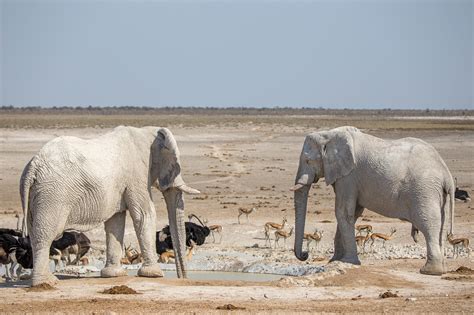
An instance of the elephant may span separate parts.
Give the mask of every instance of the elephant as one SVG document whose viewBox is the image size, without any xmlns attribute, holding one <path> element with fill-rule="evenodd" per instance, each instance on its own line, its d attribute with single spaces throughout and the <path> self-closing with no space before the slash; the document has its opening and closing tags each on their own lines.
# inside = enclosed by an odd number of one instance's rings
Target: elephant
<svg viewBox="0 0 474 315">
<path fill-rule="evenodd" d="M 325 131 L 313 132 L 306 136 L 300 156 L 295 185 L 290 189 L 294 191 L 295 219 L 296 228 L 294 248 L 295 256 L 304 262 L 308 257 L 308 253 L 302 251 L 302 247 L 308 196 L 311 185 L 324 177 L 326 184 L 333 187 L 335 194 L 335 213 L 337 221 L 337 228 L 334 243 L 334 254 L 330 261 L 341 261 L 359 265 L 354 232 L 354 223 L 366 208 L 388 217 L 397 218 L 413 223 L 412 232 L 416 229 L 422 232 L 426 240 L 427 248 L 427 259 L 425 264 L 420 270 L 421 274 L 439 275 L 445 272 L 443 249 L 445 232 L 448 224 L 453 230 L 454 204 L 454 183 L 450 172 L 440 155 L 431 145 L 417 138 L 404 138 L 396 140 L 385 140 L 362 132 L 354 127 L 346 126 Z"/>
<path fill-rule="evenodd" d="M 23 171 L 20 182 L 20 193 L 24 217 L 24 234 L 30 236 L 33 254 L 32 286 L 44 283 L 55 284 L 58 280 L 49 271 L 49 249 L 52 241 L 60 237 L 63 231 L 72 230 L 84 232 L 104 223 L 106 238 L 106 265 L 101 271 L 101 277 L 116 277 L 126 275 L 126 271 L 121 268 L 120 261 L 123 246 L 126 212 L 129 211 L 144 259 L 144 263 L 138 271 L 138 276 L 162 278 L 163 274 L 157 262 L 158 258 L 155 250 L 156 214 L 151 192 L 152 187 L 156 187 L 162 192 L 167 208 L 172 240 L 176 250 L 176 270 L 179 278 L 186 278 L 186 267 L 184 259 L 186 247 L 183 193 L 198 194 L 199 191 L 186 185 L 181 174 L 180 153 L 174 136 L 168 128 L 152 127 L 139 128 L 124 126 L 118 126 L 112 131 L 96 138 L 86 140 L 69 136 L 58 137 L 46 143 L 28 163 Z"/>
</svg>

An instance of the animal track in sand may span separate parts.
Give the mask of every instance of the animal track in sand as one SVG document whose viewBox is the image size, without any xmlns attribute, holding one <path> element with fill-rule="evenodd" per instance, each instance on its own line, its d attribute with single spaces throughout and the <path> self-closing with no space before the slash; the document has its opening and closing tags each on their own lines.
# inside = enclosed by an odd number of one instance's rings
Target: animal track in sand
<svg viewBox="0 0 474 315">
<path fill-rule="evenodd" d="M 228 162 L 227 166 L 232 168 L 229 172 L 223 173 L 219 170 L 215 169 L 211 171 L 217 178 L 208 180 L 193 182 L 189 183 L 194 185 L 197 184 L 209 183 L 218 182 L 229 181 L 233 182 L 234 178 L 239 177 L 243 174 L 249 174 L 249 173 L 241 162 L 229 160 L 232 156 L 233 158 L 233 154 L 227 153 L 222 151 L 220 147 L 216 145 L 206 145 L 205 148 L 211 149 L 211 152 L 204 155 L 214 159 L 217 159 L 221 162 Z M 200 172 L 199 175 L 203 175 Z"/>
</svg>

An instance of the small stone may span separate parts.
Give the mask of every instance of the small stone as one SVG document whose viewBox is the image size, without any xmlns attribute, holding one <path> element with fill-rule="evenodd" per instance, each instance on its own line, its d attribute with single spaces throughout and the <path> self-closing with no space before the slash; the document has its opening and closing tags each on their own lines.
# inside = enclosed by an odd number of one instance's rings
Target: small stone
<svg viewBox="0 0 474 315">
<path fill-rule="evenodd" d="M 399 296 L 399 295 L 395 293 L 390 292 L 392 291 L 387 291 L 385 292 L 380 294 L 379 297 L 383 299 L 388 298 L 400 297 Z"/>
</svg>

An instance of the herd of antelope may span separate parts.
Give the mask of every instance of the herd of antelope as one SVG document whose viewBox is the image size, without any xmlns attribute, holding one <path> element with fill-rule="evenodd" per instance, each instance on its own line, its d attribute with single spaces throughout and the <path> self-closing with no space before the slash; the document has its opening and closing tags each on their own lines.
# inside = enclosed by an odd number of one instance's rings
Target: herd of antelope
<svg viewBox="0 0 474 315">
<path fill-rule="evenodd" d="M 378 239 L 382 241 L 382 247 L 385 248 L 386 241 L 390 241 L 395 233 L 396 229 L 392 227 L 390 234 L 377 233 L 373 233 L 373 226 L 366 224 L 356 225 L 355 229 L 357 232 L 355 237 L 357 246 L 361 249 L 362 253 L 365 253 L 365 248 L 366 244 L 369 240 L 371 241 L 370 245 L 373 251 L 374 242 Z M 469 246 L 469 238 L 454 238 L 453 234 L 448 233 L 446 239 L 453 247 L 453 258 L 458 257 L 461 250 L 467 253 L 469 257 L 471 250 Z M 415 242 L 418 240 L 414 237 Z"/>
<path fill-rule="evenodd" d="M 356 233 L 355 240 L 362 253 L 365 253 L 366 244 L 370 241 L 370 246 L 373 252 L 375 242 L 379 239 L 382 243 L 382 247 L 385 248 L 386 242 L 392 240 L 397 229 L 391 228 L 390 234 L 378 233 L 373 232 L 373 227 L 368 224 L 355 225 Z M 294 229 L 293 227 L 286 229 L 288 221 L 286 215 L 282 219 L 281 223 L 267 221 L 264 225 L 265 246 L 272 247 L 271 240 L 272 233 L 274 237 L 274 248 L 279 247 L 282 238 L 286 249 L 286 240 L 292 236 Z M 313 233 L 305 233 L 303 238 L 306 242 L 308 251 L 319 251 L 319 244 L 325 232 L 316 228 Z M 465 238 L 453 238 L 452 233 L 447 236 L 448 242 L 454 247 L 453 256 L 458 257 L 461 250 L 466 251 L 470 255 L 469 239 Z M 214 244 L 216 242 L 215 233 L 219 234 L 219 243 L 221 243 L 223 227 L 217 224 L 207 226 L 208 220 L 204 219 L 204 223 L 212 235 Z M 249 215 L 257 211 L 256 207 L 248 208 L 239 207 L 237 219 L 239 224 L 241 224 L 240 217 L 244 214 L 249 224 Z M 135 263 L 131 261 L 137 261 L 136 257 L 139 253 L 135 250 L 133 255 L 130 248 L 125 249 L 126 256 L 122 259 L 123 263 Z M 174 258 L 174 252 L 170 251 L 160 255 L 160 262 L 168 263 L 171 258 Z M 188 249 L 187 259 L 190 260 L 194 251 L 195 245 Z M 312 243 L 316 244 L 312 249 L 311 246 Z"/>
<path fill-rule="evenodd" d="M 397 230 L 392 227 L 389 234 L 374 232 L 372 225 L 366 224 L 355 225 L 356 234 L 355 239 L 358 247 L 362 253 L 365 253 L 366 244 L 370 241 L 370 246 L 373 253 L 375 241 L 381 241 L 382 248 L 385 248 L 386 242 L 392 240 Z M 283 240 L 284 249 L 287 247 L 287 240 L 293 235 L 294 227 L 288 227 L 288 221 L 285 214 L 280 222 L 266 222 L 264 225 L 265 246 L 272 248 L 272 243 L 271 238 L 274 237 L 274 248 L 280 247 L 280 240 Z M 319 251 L 319 245 L 325 232 L 316 228 L 313 233 L 305 233 L 303 238 L 306 242 L 307 250 L 310 252 Z M 447 235 L 448 242 L 453 246 L 453 257 L 458 257 L 461 250 L 466 251 L 470 254 L 469 243 L 469 239 L 465 238 L 454 238 L 452 234 Z M 142 261 L 141 254 L 129 246 L 125 248 L 125 256 L 122 260 L 122 264 L 134 264 Z M 219 234 L 219 244 L 222 240 L 222 233 L 223 229 L 222 225 L 207 225 L 208 220 L 204 218 L 203 222 L 210 231 L 213 237 L 213 242 L 216 243 L 215 233 Z M 252 213 L 256 212 L 256 208 L 238 208 L 238 224 L 241 224 L 239 216 L 246 215 L 248 223 L 249 221 L 248 216 Z M 171 250 L 160 255 L 159 261 L 163 263 L 168 263 L 170 259 L 174 259 L 174 252 Z M 192 246 L 188 249 L 187 260 L 191 259 L 196 246 Z M 311 246 L 314 242 L 315 246 Z"/>
<path fill-rule="evenodd" d="M 374 232 L 372 225 L 366 224 L 355 225 L 355 238 L 357 246 L 361 253 L 366 253 L 366 245 L 370 240 L 370 247 L 374 252 L 374 245 L 377 240 L 381 242 L 384 249 L 387 241 L 392 240 L 397 230 L 392 227 L 390 234 Z M 283 240 L 285 250 L 287 246 L 287 241 L 292 235 L 294 230 L 293 226 L 288 229 L 288 221 L 285 214 L 280 222 L 266 222 L 264 226 L 265 246 L 272 248 L 271 237 L 274 236 L 274 248 L 279 247 L 281 238 Z M 456 238 L 449 232 L 446 239 L 453 248 L 453 258 L 457 258 L 463 250 L 470 257 L 469 239 L 460 237 Z M 306 241 L 308 252 L 319 251 L 319 244 L 323 237 L 324 231 L 316 228 L 313 233 L 304 233 L 304 241 Z M 124 250 L 125 256 L 120 260 L 123 265 L 138 264 L 143 262 L 142 254 L 137 250 L 128 245 Z M 88 259 L 71 250 L 61 252 L 61 257 L 66 255 L 68 264 L 79 264 L 88 265 Z M 221 244 L 223 228 L 221 224 L 207 225 L 208 221 L 204 219 L 204 227 L 208 228 L 213 238 L 213 242 L 216 243 L 215 233 L 219 235 L 219 242 Z M 249 223 L 249 215 L 256 212 L 256 208 L 238 208 L 238 223 L 241 224 L 240 217 L 245 214 Z M 160 254 L 159 262 L 164 263 L 169 263 L 171 259 L 174 259 L 174 250 L 169 250 Z M 193 241 L 187 252 L 186 259 L 190 261 L 197 246 Z M 76 255 L 76 259 L 72 263 L 70 257 L 71 252 Z M 414 237 L 415 242 L 418 240 Z M 315 246 L 311 247 L 314 242 Z"/>
</svg>

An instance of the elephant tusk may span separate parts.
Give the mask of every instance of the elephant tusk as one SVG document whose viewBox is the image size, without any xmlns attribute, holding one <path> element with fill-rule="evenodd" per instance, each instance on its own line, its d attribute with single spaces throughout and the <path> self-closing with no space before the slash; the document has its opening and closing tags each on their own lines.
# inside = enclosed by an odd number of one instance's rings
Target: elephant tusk
<svg viewBox="0 0 474 315">
<path fill-rule="evenodd" d="M 291 190 L 289 191 L 296 191 L 300 189 L 306 185 L 301 184 L 297 184 L 295 185 L 289 189 Z"/>
<path fill-rule="evenodd" d="M 183 185 L 176 187 L 183 192 L 189 194 L 200 194 L 200 191 L 196 189 L 190 187 L 186 185 Z"/>
</svg>

